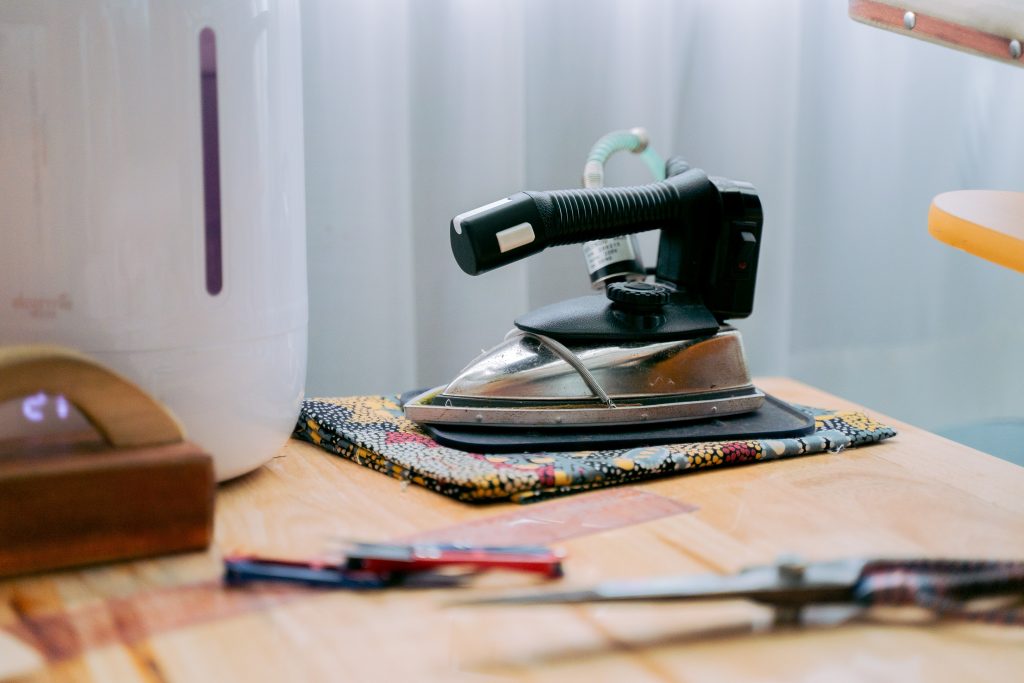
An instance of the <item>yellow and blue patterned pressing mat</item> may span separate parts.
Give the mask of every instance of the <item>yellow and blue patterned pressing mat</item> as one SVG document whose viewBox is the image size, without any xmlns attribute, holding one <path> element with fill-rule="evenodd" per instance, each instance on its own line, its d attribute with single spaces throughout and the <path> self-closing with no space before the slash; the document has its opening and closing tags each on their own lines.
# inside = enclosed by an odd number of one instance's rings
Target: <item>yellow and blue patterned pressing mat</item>
<svg viewBox="0 0 1024 683">
<path fill-rule="evenodd" d="M 465 502 L 509 501 L 530 502 L 547 497 L 708 468 L 759 462 L 840 450 L 871 443 L 894 436 L 894 430 L 858 412 L 834 412 L 805 408 L 815 419 L 816 433 L 800 438 L 708 442 L 598 451 L 491 454 L 465 452 L 439 445 L 405 417 L 396 399 L 382 396 L 306 399 L 293 436 L 318 445 L 326 450 L 396 478 L 415 483 Z"/>
</svg>

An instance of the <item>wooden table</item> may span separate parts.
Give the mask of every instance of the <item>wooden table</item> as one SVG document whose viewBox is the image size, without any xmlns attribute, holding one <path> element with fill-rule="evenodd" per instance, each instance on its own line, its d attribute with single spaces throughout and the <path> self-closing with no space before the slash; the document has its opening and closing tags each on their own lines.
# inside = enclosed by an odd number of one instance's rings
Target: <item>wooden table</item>
<svg viewBox="0 0 1024 683">
<path fill-rule="evenodd" d="M 1024 628 L 921 622 L 920 615 L 877 615 L 841 626 L 780 631 L 766 631 L 767 610 L 742 602 L 696 605 L 623 605 L 456 609 L 443 607 L 444 601 L 470 594 L 466 589 L 367 593 L 321 592 L 290 588 L 227 591 L 219 586 L 220 554 L 235 547 L 297 556 L 317 554 L 331 536 L 382 540 L 486 518 L 511 519 L 558 504 L 469 506 L 386 477 L 302 443 L 291 442 L 266 467 L 220 488 L 215 547 L 208 552 L 0 582 L 0 634 L 16 634 L 41 648 L 47 667 L 28 680 L 167 681 L 289 680 L 388 681 L 732 681 L 909 681 L 1020 680 L 1024 673 Z M 559 544 L 569 552 L 565 583 L 581 585 L 612 577 L 733 570 L 795 551 L 809 559 L 870 555 L 941 555 L 1024 558 L 1024 469 L 884 417 L 900 434 L 888 443 L 826 455 L 693 474 L 641 485 L 644 495 L 665 497 L 695 507 L 640 524 L 585 533 Z M 827 407 L 853 407 L 850 403 L 790 380 L 766 378 L 759 386 L 788 400 Z M 0 641 L 0 670 L 15 661 L 9 636 Z M 505 574 L 487 578 L 490 590 L 524 580 Z"/>
</svg>

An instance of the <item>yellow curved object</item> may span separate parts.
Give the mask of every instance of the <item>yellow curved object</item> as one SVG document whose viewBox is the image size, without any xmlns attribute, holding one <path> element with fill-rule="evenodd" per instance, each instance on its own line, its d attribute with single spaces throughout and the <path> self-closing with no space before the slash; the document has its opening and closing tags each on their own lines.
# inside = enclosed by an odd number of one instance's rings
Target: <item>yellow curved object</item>
<svg viewBox="0 0 1024 683">
<path fill-rule="evenodd" d="M 934 198 L 929 211 L 929 233 L 940 241 L 1000 265 L 1024 273 L 1024 193 L 986 190 L 966 190 L 940 194 Z"/>
</svg>

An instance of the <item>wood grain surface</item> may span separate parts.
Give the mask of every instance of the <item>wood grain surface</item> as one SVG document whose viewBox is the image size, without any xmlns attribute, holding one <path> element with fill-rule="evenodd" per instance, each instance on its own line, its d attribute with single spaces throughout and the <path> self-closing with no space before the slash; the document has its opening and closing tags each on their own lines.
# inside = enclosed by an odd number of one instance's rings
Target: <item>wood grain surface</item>
<svg viewBox="0 0 1024 683">
<path fill-rule="evenodd" d="M 450 608 L 444 602 L 529 581 L 512 575 L 491 575 L 474 588 L 366 593 L 311 591 L 287 586 L 225 591 L 218 583 L 221 553 L 240 548 L 285 556 L 313 556 L 338 537 L 378 540 L 424 535 L 462 523 L 506 525 L 558 504 L 469 506 L 389 478 L 300 442 L 291 442 L 268 466 L 219 488 L 214 547 L 208 552 L 0 581 L 0 628 L 37 649 L 48 665 L 26 681 L 98 681 L 607 681 L 1018 681 L 1024 668 L 1024 630 L 999 626 L 933 622 L 918 614 L 874 613 L 840 626 L 770 631 L 767 610 L 746 603 Z M 566 536 L 557 545 L 567 550 L 565 587 L 618 577 L 733 570 L 793 551 L 811 559 L 869 555 L 927 555 L 1024 558 L 1024 469 L 875 414 L 898 428 L 899 436 L 882 444 L 825 455 L 696 473 L 635 486 L 640 492 L 678 502 L 678 513 L 616 526 L 598 525 L 591 532 Z M 844 401 L 787 379 L 766 379 L 759 385 L 788 400 L 831 408 L 854 407 Z M 610 490 L 578 494 L 580 500 L 617 496 Z"/>
</svg>

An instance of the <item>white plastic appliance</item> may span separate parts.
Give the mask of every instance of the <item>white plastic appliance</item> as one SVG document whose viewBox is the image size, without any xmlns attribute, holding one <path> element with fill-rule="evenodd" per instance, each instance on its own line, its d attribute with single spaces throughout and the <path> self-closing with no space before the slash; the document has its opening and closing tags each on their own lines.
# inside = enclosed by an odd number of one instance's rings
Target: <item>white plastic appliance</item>
<svg viewBox="0 0 1024 683">
<path fill-rule="evenodd" d="M 213 455 L 220 480 L 241 474 L 268 460 L 292 432 L 304 387 L 307 328 L 301 62 L 298 0 L 1 0 L 0 5 L 0 343 L 58 342 L 88 353 L 132 379 L 170 407 L 184 425 L 189 437 Z M 0 436 L 7 436 L 16 422 L 57 421 L 69 413 L 59 397 L 34 396 L 16 406 L 6 405 L 0 419 Z"/>
</svg>

